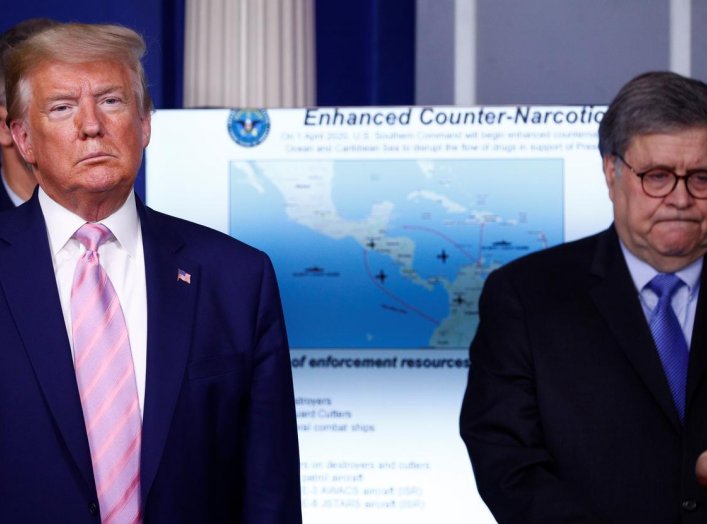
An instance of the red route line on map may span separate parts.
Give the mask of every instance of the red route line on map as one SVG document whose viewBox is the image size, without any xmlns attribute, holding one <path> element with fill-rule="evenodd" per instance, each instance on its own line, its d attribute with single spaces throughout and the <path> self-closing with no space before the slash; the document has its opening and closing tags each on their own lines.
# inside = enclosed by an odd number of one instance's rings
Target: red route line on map
<svg viewBox="0 0 707 524">
<path fill-rule="evenodd" d="M 437 230 L 423 226 L 403 225 L 403 229 L 423 230 L 436 235 L 446 240 L 468 258 L 473 261 L 478 265 L 480 265 L 482 260 L 482 254 L 483 237 L 485 222 L 479 223 L 479 255 L 476 259 L 470 254 L 459 244 L 450 237 Z M 542 244 L 542 248 L 547 248 L 548 246 L 547 237 L 543 231 L 539 231 L 537 234 L 538 241 Z"/>
<path fill-rule="evenodd" d="M 481 250 L 483 235 L 484 223 L 480 223 L 479 239 L 479 256 L 476 258 L 465 250 L 462 246 L 450 237 L 435 229 L 423 226 L 403 225 L 403 229 L 407 229 L 420 230 L 428 232 L 438 236 L 448 241 L 453 246 L 466 256 L 470 260 L 474 261 L 477 265 L 481 263 Z"/>
<path fill-rule="evenodd" d="M 435 319 L 417 308 L 409 304 L 388 290 L 381 284 L 378 283 L 371 271 L 368 260 L 368 250 L 363 250 L 364 258 L 364 264 L 368 275 L 374 285 L 391 298 L 418 315 L 436 325 L 440 325 L 440 321 Z"/>
<path fill-rule="evenodd" d="M 470 260 L 479 266 L 482 261 L 482 253 L 483 237 L 485 222 L 479 223 L 479 256 L 475 257 L 469 253 L 458 243 L 450 237 L 435 229 L 423 226 L 403 225 L 403 229 L 419 230 L 428 232 L 443 238 Z M 410 310 L 429 321 L 437 325 L 441 322 L 435 319 L 427 314 L 406 302 L 377 282 L 375 277 L 372 273 L 368 261 L 368 250 L 364 250 L 364 262 L 367 273 L 373 284 L 390 297 Z M 538 232 L 539 239 L 546 248 L 547 246 L 547 238 L 543 232 Z"/>
</svg>

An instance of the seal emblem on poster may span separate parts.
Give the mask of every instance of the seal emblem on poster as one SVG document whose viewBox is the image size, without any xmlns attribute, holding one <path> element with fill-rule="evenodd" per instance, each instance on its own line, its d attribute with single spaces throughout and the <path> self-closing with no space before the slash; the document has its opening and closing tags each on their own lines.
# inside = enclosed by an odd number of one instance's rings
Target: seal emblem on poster
<svg viewBox="0 0 707 524">
<path fill-rule="evenodd" d="M 234 141 L 238 144 L 245 147 L 253 147 L 258 145 L 263 142 L 268 135 L 270 128 L 270 119 L 265 109 L 245 108 L 231 110 L 228 119 L 228 128 L 229 134 Z"/>
</svg>

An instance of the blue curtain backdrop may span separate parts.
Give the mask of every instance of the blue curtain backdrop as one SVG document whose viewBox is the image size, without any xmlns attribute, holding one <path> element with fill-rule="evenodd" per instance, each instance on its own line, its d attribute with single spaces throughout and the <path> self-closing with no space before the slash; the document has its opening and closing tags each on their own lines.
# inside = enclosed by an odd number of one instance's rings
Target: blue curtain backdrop
<svg viewBox="0 0 707 524">
<path fill-rule="evenodd" d="M 358 0 L 344 1 L 316 0 L 317 103 L 321 106 L 410 105 L 414 103 L 415 68 L 415 0 Z"/>
<path fill-rule="evenodd" d="M 347 1 L 315 0 L 316 18 L 317 106 L 409 105 L 414 103 L 415 0 L 353 0 Z M 133 28 L 144 36 L 148 50 L 144 66 L 156 108 L 181 108 L 183 101 L 183 76 L 185 0 L 7 0 L 1 7 L 0 32 L 20 21 L 29 18 L 46 17 L 65 22 L 116 23 Z M 136 180 L 136 192 L 144 198 L 144 168 Z"/>
</svg>

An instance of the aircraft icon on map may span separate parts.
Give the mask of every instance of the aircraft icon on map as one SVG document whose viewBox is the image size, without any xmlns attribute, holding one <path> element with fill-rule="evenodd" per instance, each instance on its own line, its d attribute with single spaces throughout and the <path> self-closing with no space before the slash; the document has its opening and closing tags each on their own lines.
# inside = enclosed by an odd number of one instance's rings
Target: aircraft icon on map
<svg viewBox="0 0 707 524">
<path fill-rule="evenodd" d="M 443 248 L 442 251 L 436 257 L 442 261 L 442 263 L 446 263 L 446 261 L 449 257 L 449 256 Z"/>
<path fill-rule="evenodd" d="M 374 278 L 380 280 L 381 284 L 384 284 L 387 277 L 387 274 L 381 269 L 379 272 Z"/>
</svg>

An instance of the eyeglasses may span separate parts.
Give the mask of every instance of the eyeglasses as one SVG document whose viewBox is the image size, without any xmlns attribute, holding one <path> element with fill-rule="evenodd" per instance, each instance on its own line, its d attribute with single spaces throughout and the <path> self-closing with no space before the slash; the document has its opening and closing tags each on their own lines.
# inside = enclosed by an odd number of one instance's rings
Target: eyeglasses
<svg viewBox="0 0 707 524">
<path fill-rule="evenodd" d="M 679 175 L 669 169 L 660 167 L 652 168 L 643 172 L 638 172 L 629 164 L 625 160 L 621 155 L 614 153 L 613 156 L 617 157 L 624 164 L 637 176 L 641 179 L 642 188 L 645 194 L 654 198 L 662 198 L 668 196 L 677 186 L 680 179 L 684 180 L 688 194 L 697 199 L 707 199 L 707 170 L 697 170 L 688 172 L 684 175 Z"/>
</svg>

